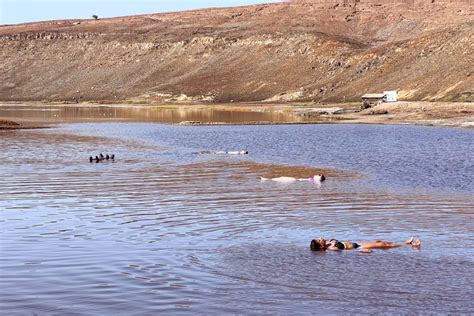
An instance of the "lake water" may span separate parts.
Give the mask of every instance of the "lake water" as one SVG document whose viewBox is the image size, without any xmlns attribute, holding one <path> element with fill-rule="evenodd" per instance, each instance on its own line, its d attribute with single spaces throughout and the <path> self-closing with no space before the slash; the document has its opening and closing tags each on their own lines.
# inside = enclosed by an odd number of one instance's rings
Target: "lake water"
<svg viewBox="0 0 474 316">
<path fill-rule="evenodd" d="M 246 122 L 250 123 L 261 122 L 275 122 L 280 123 L 284 122 L 301 123 L 314 121 L 319 119 L 302 116 L 298 116 L 292 115 L 283 111 L 268 111 L 265 106 L 259 106 L 253 105 L 250 107 L 245 105 L 216 108 L 199 106 L 193 107 L 189 106 L 185 108 L 174 106 L 156 106 L 130 105 L 126 106 L 120 105 L 103 105 L 99 106 L 95 105 L 46 105 L 0 104 L 0 117 L 31 120 L 49 123 L 69 123 L 73 122 L 118 120 L 122 121 L 174 123 L 179 123 L 185 121 L 197 121 L 205 123 L 219 122 L 228 123 L 233 123 Z M 253 109 L 251 112 L 249 108 Z"/>
<path fill-rule="evenodd" d="M 134 122 L 106 121 L 80 123 L 81 118 L 71 116 L 74 122 L 40 130 L 0 131 L 0 204 L 1 252 L 0 309 L 4 315 L 152 315 L 160 312 L 168 314 L 226 314 L 445 313 L 474 314 L 474 182 L 474 134 L 471 130 L 408 126 L 350 125 L 181 126 L 142 121 L 139 114 Z M 360 241 L 378 238 L 402 242 L 413 234 L 424 242 L 420 250 L 404 247 L 365 254 L 354 251 L 315 253 L 309 250 L 310 239 L 321 236 Z M 321 171 L 327 175 L 327 181 L 320 186 L 305 182 L 286 184 L 259 181 L 259 177 L 290 176 L 305 177 Z M 196 154 L 204 150 L 236 150 L 246 149 L 251 154 L 243 156 Z M 115 162 L 89 163 L 89 155 L 115 153 Z M 0 116 L 30 118 L 22 114 L 6 114 L 0 110 Z"/>
</svg>

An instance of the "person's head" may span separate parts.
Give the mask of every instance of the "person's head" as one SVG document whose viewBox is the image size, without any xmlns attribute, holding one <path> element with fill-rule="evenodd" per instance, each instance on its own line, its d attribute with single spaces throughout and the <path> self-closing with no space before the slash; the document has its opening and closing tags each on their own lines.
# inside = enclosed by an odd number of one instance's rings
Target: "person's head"
<svg viewBox="0 0 474 316">
<path fill-rule="evenodd" d="M 316 174 L 318 175 L 314 175 L 312 178 L 313 181 L 316 182 L 321 182 L 325 181 L 325 177 L 324 175 Z"/>
<path fill-rule="evenodd" d="M 326 241 L 322 238 L 318 238 L 320 239 L 313 239 L 310 244 L 310 249 L 313 251 L 322 251 L 326 250 Z"/>
</svg>

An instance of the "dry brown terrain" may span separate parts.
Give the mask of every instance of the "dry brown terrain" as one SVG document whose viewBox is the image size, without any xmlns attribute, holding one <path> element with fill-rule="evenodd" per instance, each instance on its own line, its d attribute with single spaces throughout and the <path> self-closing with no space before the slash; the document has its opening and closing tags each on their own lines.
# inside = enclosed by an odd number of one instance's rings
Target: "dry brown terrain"
<svg viewBox="0 0 474 316">
<path fill-rule="evenodd" d="M 327 0 L 306 0 L 235 8 L 213 9 L 95 20 L 70 20 L 0 26 L 0 100 L 116 100 L 229 102 L 234 101 L 272 101 L 277 102 L 310 100 L 339 102 L 359 99 L 363 93 L 398 89 L 401 98 L 408 100 L 472 101 L 474 88 L 473 64 L 474 16 L 472 0 Z"/>
<path fill-rule="evenodd" d="M 457 127 L 474 128 L 474 103 L 460 102 L 408 102 L 389 103 L 382 104 L 370 109 L 359 112 L 339 115 L 343 118 L 353 123 L 411 124 L 415 124 L 439 126 L 446 126 Z"/>
</svg>

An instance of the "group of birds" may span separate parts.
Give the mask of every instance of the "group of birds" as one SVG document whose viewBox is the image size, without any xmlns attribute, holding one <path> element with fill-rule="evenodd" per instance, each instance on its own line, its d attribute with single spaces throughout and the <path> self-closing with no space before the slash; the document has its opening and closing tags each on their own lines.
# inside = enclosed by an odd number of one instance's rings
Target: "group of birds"
<svg viewBox="0 0 474 316">
<path fill-rule="evenodd" d="M 109 156 L 109 154 L 106 154 L 105 156 L 101 153 L 97 156 L 95 156 L 95 158 L 91 156 L 89 158 L 90 163 L 94 162 L 98 163 L 105 160 L 114 160 L 116 155 L 112 154 Z"/>
</svg>

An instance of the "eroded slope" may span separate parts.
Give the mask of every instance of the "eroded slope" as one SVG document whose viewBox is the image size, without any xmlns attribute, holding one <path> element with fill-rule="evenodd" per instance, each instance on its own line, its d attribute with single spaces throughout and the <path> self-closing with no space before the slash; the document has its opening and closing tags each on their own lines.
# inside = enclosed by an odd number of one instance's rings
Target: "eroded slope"
<svg viewBox="0 0 474 316">
<path fill-rule="evenodd" d="M 276 101 L 315 100 L 337 101 L 357 99 L 365 92 L 395 89 L 406 99 L 471 100 L 474 88 L 473 71 L 473 17 L 472 2 L 459 0 L 447 2 L 431 1 L 334 1 L 307 0 L 284 3 L 224 9 L 213 9 L 97 20 L 57 21 L 0 27 L 0 100 L 68 100 L 81 97 L 86 100 L 121 100 L 130 98 L 169 99 L 184 94 L 195 100 L 214 101 L 227 101 L 272 100 Z"/>
</svg>

